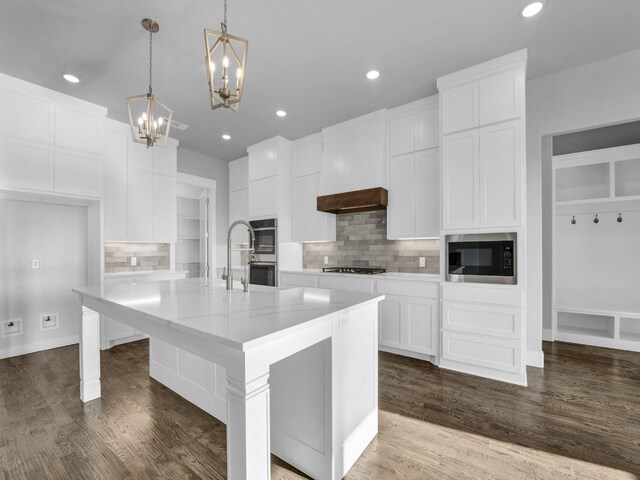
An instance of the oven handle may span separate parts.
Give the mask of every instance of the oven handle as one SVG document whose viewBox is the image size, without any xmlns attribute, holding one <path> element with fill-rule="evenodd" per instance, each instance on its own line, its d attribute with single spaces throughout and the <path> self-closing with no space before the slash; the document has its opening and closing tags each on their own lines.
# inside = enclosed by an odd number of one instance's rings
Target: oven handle
<svg viewBox="0 0 640 480">
<path fill-rule="evenodd" d="M 254 232 L 257 231 L 270 231 L 268 230 L 276 231 L 277 229 L 278 228 L 270 227 L 266 227 L 262 228 L 253 228 Z"/>
<path fill-rule="evenodd" d="M 252 261 L 254 262 L 250 262 L 250 267 L 251 265 L 262 266 L 274 266 L 274 267 L 278 264 L 275 262 L 264 262 Z"/>
</svg>

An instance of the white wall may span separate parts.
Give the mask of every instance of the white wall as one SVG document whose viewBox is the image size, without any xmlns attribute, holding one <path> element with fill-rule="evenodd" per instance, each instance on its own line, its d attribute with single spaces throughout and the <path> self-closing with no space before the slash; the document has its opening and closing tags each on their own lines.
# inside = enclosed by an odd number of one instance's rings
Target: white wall
<svg viewBox="0 0 640 480">
<path fill-rule="evenodd" d="M 546 270 L 543 277 L 541 255 L 544 247 L 545 254 L 551 251 L 551 203 L 550 148 L 542 148 L 543 136 L 563 133 L 640 119 L 640 49 L 632 52 L 605 60 L 532 80 L 527 83 L 527 172 L 528 194 L 528 272 L 527 347 L 530 352 L 539 351 L 542 332 L 543 316 L 545 325 L 551 326 L 550 305 L 542 306 L 543 286 L 546 292 L 545 299 L 550 299 L 551 272 Z"/>
<path fill-rule="evenodd" d="M 199 176 L 216 180 L 216 197 L 215 201 L 216 211 L 216 267 L 221 267 L 226 265 L 226 235 L 229 224 L 228 213 L 229 215 L 229 201 L 228 162 L 179 147 L 178 148 L 177 156 L 178 160 L 177 168 L 178 172 Z"/>
<path fill-rule="evenodd" d="M 78 342 L 80 311 L 77 296 L 70 291 L 72 287 L 88 285 L 87 251 L 87 208 L 83 207 L 11 200 L 0 200 L 0 321 L 22 317 L 24 334 L 0 339 L 0 357 L 17 355 Z M 59 313 L 59 329 L 40 331 L 40 314 Z M 32 259 L 39 259 L 40 269 L 32 269 Z"/>
</svg>

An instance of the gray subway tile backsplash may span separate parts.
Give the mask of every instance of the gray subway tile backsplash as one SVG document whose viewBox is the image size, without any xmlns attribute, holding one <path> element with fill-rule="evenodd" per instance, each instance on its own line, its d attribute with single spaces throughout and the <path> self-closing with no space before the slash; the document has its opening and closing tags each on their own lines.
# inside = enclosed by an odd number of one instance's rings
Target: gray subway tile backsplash
<svg viewBox="0 0 640 480">
<path fill-rule="evenodd" d="M 386 240 L 386 227 L 387 211 L 380 211 L 345 214 L 338 215 L 336 226 L 336 242 L 312 243 L 305 243 L 303 247 L 303 268 L 319 269 L 325 266 L 366 266 L 386 268 L 389 272 L 422 273 L 439 274 L 439 239 L 419 240 Z M 426 257 L 426 268 L 419 268 L 419 257 Z M 324 255 L 329 257 L 329 265 L 324 265 Z"/>
<path fill-rule="evenodd" d="M 117 243 L 107 242 L 105 245 L 105 273 L 165 270 L 170 270 L 170 244 L 166 243 Z M 137 257 L 137 266 L 131 266 L 131 257 Z"/>
</svg>

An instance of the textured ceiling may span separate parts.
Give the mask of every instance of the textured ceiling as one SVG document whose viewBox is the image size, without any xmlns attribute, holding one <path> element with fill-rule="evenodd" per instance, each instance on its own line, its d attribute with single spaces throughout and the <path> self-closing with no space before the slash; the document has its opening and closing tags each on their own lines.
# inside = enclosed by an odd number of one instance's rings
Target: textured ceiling
<svg viewBox="0 0 640 480">
<path fill-rule="evenodd" d="M 0 0 L 0 72 L 108 107 L 110 117 L 126 121 L 125 97 L 147 91 L 148 34 L 140 27 L 141 18 L 150 17 L 160 23 L 160 31 L 154 38 L 154 93 L 174 110 L 174 118 L 191 126 L 186 132 L 172 131 L 183 147 L 230 161 L 245 155 L 247 146 L 277 134 L 292 140 L 318 131 L 324 127 L 384 107 L 392 107 L 436 93 L 435 78 L 522 48 L 529 48 L 529 79 L 602 59 L 640 48 L 640 0 L 548 0 L 541 15 L 525 21 L 518 13 L 526 2 L 507 0 L 229 0 L 229 32 L 250 39 L 244 98 L 239 114 L 226 110 L 210 111 L 204 67 L 203 27 L 218 28 L 223 14 L 223 0 Z M 81 84 L 71 86 L 60 77 L 63 72 L 73 72 L 81 78 Z M 382 71 L 378 81 L 367 81 L 364 74 L 374 67 Z M 277 108 L 289 112 L 283 120 L 275 116 Z M 222 142 L 221 133 L 230 133 L 232 141 Z"/>
</svg>

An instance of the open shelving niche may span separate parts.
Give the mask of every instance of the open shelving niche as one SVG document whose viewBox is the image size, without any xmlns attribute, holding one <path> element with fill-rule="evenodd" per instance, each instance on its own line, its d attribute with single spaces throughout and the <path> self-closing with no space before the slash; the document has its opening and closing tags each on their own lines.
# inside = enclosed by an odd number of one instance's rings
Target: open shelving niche
<svg viewBox="0 0 640 480">
<path fill-rule="evenodd" d="M 201 249 L 200 240 L 200 202 L 196 199 L 178 196 L 177 201 L 177 237 L 176 260 L 176 268 L 180 270 L 188 271 L 187 277 L 196 277 L 200 275 L 200 253 Z"/>
<path fill-rule="evenodd" d="M 640 267 L 640 255 L 637 248 L 640 243 L 640 145 L 625 146 L 553 157 L 553 336 L 555 340 L 636 351 L 640 351 L 640 291 L 636 274 Z"/>
</svg>

